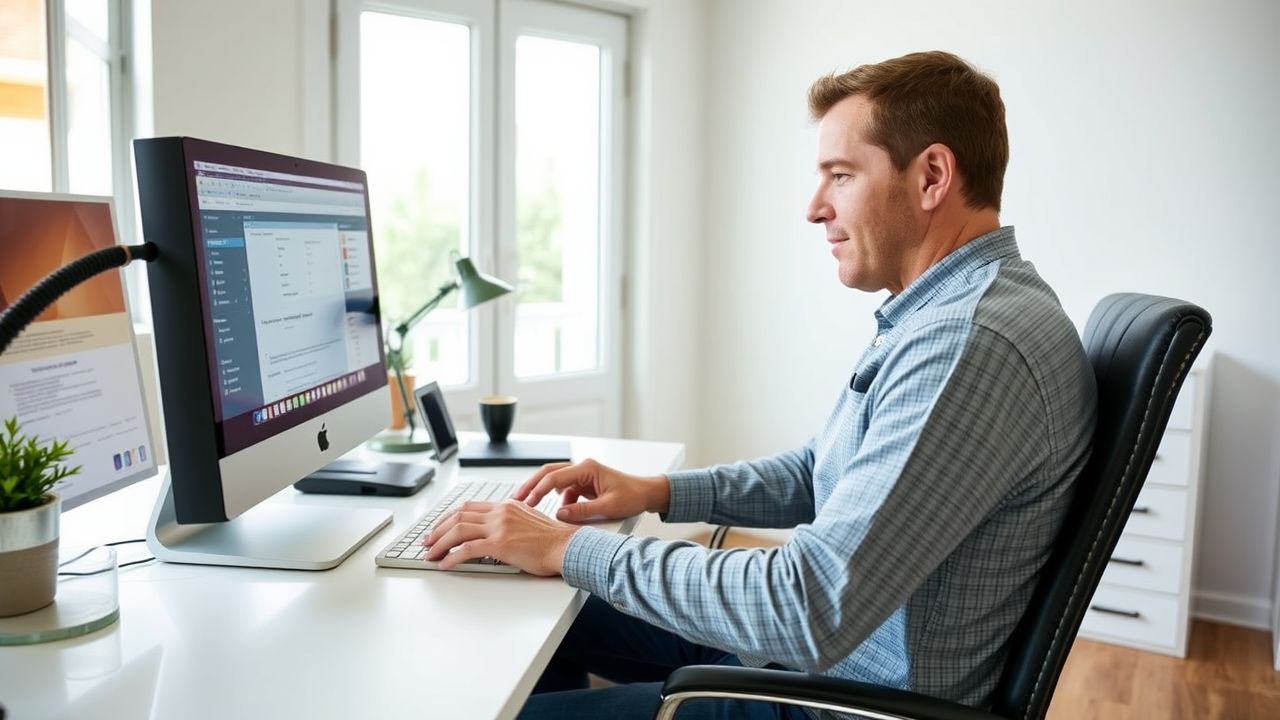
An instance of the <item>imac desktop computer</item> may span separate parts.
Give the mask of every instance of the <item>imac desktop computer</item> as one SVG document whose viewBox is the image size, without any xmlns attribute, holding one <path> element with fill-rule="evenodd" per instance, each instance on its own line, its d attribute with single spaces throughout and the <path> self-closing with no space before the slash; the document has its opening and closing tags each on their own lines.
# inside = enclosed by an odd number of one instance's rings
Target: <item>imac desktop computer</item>
<svg viewBox="0 0 1280 720">
<path fill-rule="evenodd" d="M 158 559 L 173 562 L 319 570 L 335 566 L 391 520 L 388 510 L 263 501 L 342 455 L 385 427 L 390 414 L 365 172 L 359 170 L 189 138 L 137 139 L 134 144 L 144 238 L 159 247 L 159 257 L 147 266 L 162 400 L 168 444 L 169 472 L 153 515 L 147 543 Z"/>
</svg>

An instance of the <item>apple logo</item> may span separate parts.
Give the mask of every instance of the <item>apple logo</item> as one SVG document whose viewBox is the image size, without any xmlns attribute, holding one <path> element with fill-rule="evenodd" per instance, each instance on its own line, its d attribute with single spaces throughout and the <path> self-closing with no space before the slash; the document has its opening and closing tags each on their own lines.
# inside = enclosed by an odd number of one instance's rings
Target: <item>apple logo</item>
<svg viewBox="0 0 1280 720">
<path fill-rule="evenodd" d="M 327 437 L 327 431 L 323 422 L 322 427 L 317 436 L 317 441 L 320 451 L 327 451 L 330 444 Z"/>
</svg>

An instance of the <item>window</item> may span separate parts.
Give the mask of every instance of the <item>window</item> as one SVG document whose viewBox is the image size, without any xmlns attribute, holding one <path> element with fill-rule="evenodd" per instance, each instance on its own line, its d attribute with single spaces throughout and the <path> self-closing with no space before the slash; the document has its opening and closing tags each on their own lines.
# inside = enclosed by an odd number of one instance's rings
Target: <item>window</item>
<svg viewBox="0 0 1280 720">
<path fill-rule="evenodd" d="M 42 192 L 50 191 L 109 196 L 118 187 L 128 196 L 127 163 L 119 162 L 127 150 L 128 130 L 125 126 L 123 47 L 127 45 L 122 3 L 105 0 L 7 0 L 0 8 L 0 155 L 6 159 L 0 166 L 0 188 Z M 132 214 L 117 211 L 117 224 L 132 227 Z"/>
<path fill-rule="evenodd" d="M 469 231 L 470 205 L 470 31 L 462 24 L 376 12 L 362 12 L 360 19 L 361 62 L 360 67 L 360 164 L 369 176 L 371 212 L 376 225 L 374 236 L 383 311 L 388 320 L 405 318 L 433 295 L 432 291 L 450 279 L 450 251 L 468 256 L 472 242 Z M 467 384 L 471 379 L 468 357 L 470 323 L 448 302 L 429 314 L 414 330 L 409 361 L 419 375 L 436 379 L 443 385 Z M 406 87 L 405 68 L 428 68 L 427 72 L 415 73 L 411 91 Z"/>
<path fill-rule="evenodd" d="M 518 431 L 616 435 L 620 428 L 623 246 L 622 238 L 625 117 L 626 19 L 615 14 L 541 0 L 343 0 L 339 5 L 337 118 L 339 162 L 358 165 L 368 171 L 380 287 L 388 323 L 405 318 L 452 276 L 451 252 L 471 257 L 479 268 L 515 284 L 516 293 L 470 312 L 456 310 L 452 299 L 426 317 L 408 338 L 418 384 L 434 380 L 449 388 L 450 403 L 463 424 L 474 419 L 477 396 L 494 392 L 521 396 Z"/>
<path fill-rule="evenodd" d="M 597 369 L 599 358 L 599 309 L 600 185 L 600 47 L 591 44 L 520 34 L 515 44 L 515 178 L 517 282 L 514 368 L 516 377 L 526 378 Z"/>
</svg>

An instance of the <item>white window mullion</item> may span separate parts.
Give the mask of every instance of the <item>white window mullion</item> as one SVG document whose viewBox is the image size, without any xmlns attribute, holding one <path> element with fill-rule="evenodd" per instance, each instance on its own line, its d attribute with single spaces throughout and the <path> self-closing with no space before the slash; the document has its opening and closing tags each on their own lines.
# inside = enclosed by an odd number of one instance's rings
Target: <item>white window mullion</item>
<svg viewBox="0 0 1280 720">
<path fill-rule="evenodd" d="M 360 14 L 363 3 L 359 0 L 334 0 L 333 34 L 334 72 L 334 156 L 337 163 L 350 166 L 359 166 L 360 128 L 359 100 L 360 96 L 359 78 L 360 72 Z"/>
<path fill-rule="evenodd" d="M 132 47 L 132 3 L 111 2 L 108 6 L 110 35 L 108 45 L 110 115 L 112 127 L 111 139 L 113 160 L 112 175 L 117 216 L 116 220 L 121 240 L 130 244 L 138 241 L 135 229 L 133 179 L 130 141 L 133 127 L 132 111 L 134 100 L 133 89 L 129 82 L 128 67 L 130 60 L 128 48 Z"/>
<path fill-rule="evenodd" d="M 69 192 L 68 123 L 68 101 L 66 71 L 66 39 L 65 6 L 63 0 L 47 0 L 46 13 L 48 80 L 47 102 L 51 145 L 51 167 L 54 192 Z"/>
</svg>

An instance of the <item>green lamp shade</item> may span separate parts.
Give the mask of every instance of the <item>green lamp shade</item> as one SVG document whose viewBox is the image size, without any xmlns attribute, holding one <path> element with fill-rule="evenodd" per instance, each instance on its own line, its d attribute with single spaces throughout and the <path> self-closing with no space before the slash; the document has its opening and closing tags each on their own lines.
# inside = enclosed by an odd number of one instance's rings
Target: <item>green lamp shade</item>
<svg viewBox="0 0 1280 720">
<path fill-rule="evenodd" d="M 460 294 L 460 305 L 462 309 L 469 309 L 513 291 L 511 285 L 495 277 L 479 272 L 469 258 L 463 257 L 456 260 L 456 266 L 459 278 Z"/>
</svg>

